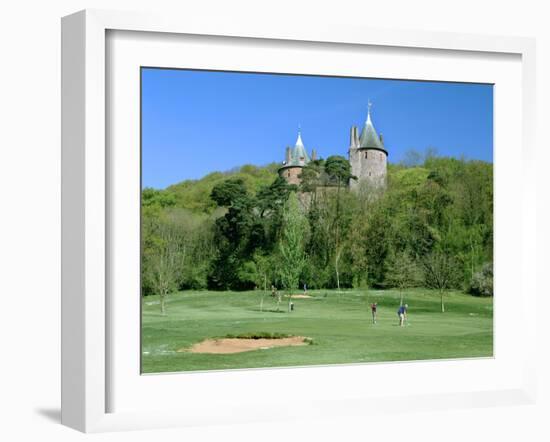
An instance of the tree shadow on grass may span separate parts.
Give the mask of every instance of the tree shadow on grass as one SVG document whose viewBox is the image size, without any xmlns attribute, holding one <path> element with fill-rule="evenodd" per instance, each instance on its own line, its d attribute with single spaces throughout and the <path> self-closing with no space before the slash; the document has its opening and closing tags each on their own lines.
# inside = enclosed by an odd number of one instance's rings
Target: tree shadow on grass
<svg viewBox="0 0 550 442">
<path fill-rule="evenodd" d="M 268 309 L 264 308 L 262 311 L 260 308 L 252 308 L 248 310 L 251 311 L 265 313 L 287 313 L 287 311 L 282 309 L 279 310 L 275 309 Z"/>
</svg>

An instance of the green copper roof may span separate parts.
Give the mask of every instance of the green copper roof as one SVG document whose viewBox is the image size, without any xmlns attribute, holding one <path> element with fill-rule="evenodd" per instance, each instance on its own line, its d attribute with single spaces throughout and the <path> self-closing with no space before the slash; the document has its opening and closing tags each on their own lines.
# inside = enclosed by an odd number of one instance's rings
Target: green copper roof
<svg viewBox="0 0 550 442">
<path fill-rule="evenodd" d="M 297 140 L 294 148 L 292 154 L 291 161 L 294 163 L 298 163 L 301 165 L 307 164 L 310 160 L 301 138 L 301 134 L 299 131 Z"/>
<path fill-rule="evenodd" d="M 370 110 L 370 105 L 369 107 L 368 116 L 360 136 L 359 145 L 360 148 L 373 148 L 385 150 L 383 143 L 377 133 L 372 123 L 371 119 Z"/>
<path fill-rule="evenodd" d="M 310 158 L 306 150 L 301 137 L 301 132 L 299 132 L 297 140 L 294 147 L 291 151 L 290 161 L 284 165 L 284 167 L 295 166 L 304 166 L 310 162 Z"/>
</svg>

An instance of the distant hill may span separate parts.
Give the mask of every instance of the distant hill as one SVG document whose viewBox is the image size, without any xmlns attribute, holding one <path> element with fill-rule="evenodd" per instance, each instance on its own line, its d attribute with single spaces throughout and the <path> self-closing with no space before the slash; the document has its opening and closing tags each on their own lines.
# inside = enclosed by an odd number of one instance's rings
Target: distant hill
<svg viewBox="0 0 550 442">
<path fill-rule="evenodd" d="M 256 194 L 259 189 L 272 183 L 276 178 L 280 164 L 275 162 L 262 166 L 248 164 L 222 172 L 213 172 L 200 179 L 192 180 L 186 180 L 170 186 L 163 190 L 149 190 L 169 202 L 175 207 L 189 210 L 195 213 L 203 213 L 212 214 L 216 208 L 216 204 L 209 197 L 214 186 L 230 178 L 239 178 L 243 180 L 250 194 Z M 440 170 L 447 174 L 464 162 L 456 159 L 440 157 L 432 159 L 425 164 L 410 167 L 402 164 L 388 164 L 388 181 L 392 187 L 396 186 L 404 191 L 420 186 L 426 181 L 431 170 Z M 484 169 L 492 170 L 492 164 L 481 161 L 471 161 L 464 163 L 477 164 Z"/>
<path fill-rule="evenodd" d="M 281 165 L 277 163 L 271 163 L 265 166 L 246 165 L 224 172 L 213 172 L 197 180 L 186 180 L 170 186 L 161 192 L 175 200 L 175 207 L 184 208 L 196 212 L 201 212 L 210 213 L 214 210 L 216 205 L 210 198 L 210 193 L 215 185 L 229 178 L 241 178 L 245 183 L 250 193 L 254 194 L 262 187 L 271 184 L 277 176 L 277 170 Z"/>
</svg>

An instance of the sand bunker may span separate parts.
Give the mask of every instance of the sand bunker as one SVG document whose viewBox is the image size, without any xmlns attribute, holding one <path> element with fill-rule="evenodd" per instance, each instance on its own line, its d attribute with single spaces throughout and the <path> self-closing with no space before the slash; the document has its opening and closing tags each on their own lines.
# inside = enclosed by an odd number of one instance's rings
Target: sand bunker
<svg viewBox="0 0 550 442">
<path fill-rule="evenodd" d="M 275 347 L 308 345 L 308 338 L 297 336 L 292 337 L 267 339 L 267 338 L 254 339 L 236 338 L 208 339 L 196 344 L 189 348 L 177 350 L 180 352 L 205 353 L 218 354 L 229 354 L 256 350 L 261 349 L 267 349 Z"/>
<path fill-rule="evenodd" d="M 292 299 L 303 299 L 312 298 L 312 296 L 303 294 L 298 294 L 296 295 L 292 295 Z M 284 296 L 287 297 L 289 296 Z"/>
</svg>

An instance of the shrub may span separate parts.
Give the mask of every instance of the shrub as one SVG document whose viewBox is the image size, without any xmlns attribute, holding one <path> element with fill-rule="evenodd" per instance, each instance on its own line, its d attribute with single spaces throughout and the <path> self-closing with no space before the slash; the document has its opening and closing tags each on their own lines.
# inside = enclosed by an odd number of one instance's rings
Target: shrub
<svg viewBox="0 0 550 442">
<path fill-rule="evenodd" d="M 247 332 L 249 333 L 233 334 L 229 334 L 225 335 L 225 338 L 238 339 L 255 339 L 253 340 L 262 339 L 280 339 L 285 338 L 292 337 L 292 335 L 276 332 Z"/>
<path fill-rule="evenodd" d="M 470 293 L 476 296 L 493 296 L 493 263 L 487 263 L 482 266 L 481 270 L 480 270 L 473 275 L 468 291 Z"/>
</svg>

